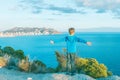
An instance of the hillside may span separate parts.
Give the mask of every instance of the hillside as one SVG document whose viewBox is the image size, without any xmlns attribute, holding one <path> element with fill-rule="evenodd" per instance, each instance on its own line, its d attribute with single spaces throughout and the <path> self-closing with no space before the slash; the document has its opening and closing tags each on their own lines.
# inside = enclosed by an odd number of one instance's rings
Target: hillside
<svg viewBox="0 0 120 80">
<path fill-rule="evenodd" d="M 18 36 L 22 36 L 35 35 L 47 35 L 54 34 L 58 34 L 61 33 L 56 30 L 52 28 L 39 28 L 35 27 L 37 28 L 23 27 L 15 27 L 1 32 L 0 33 L 0 37 L 9 37 Z"/>
<path fill-rule="evenodd" d="M 8 33 L 21 32 L 26 32 L 24 33 L 31 32 L 41 32 L 42 33 L 46 31 L 50 33 L 57 33 L 59 32 L 52 28 L 39 28 L 35 27 L 37 28 L 24 27 L 14 27 L 14 28 L 3 31 L 4 33 L 8 32 Z"/>
</svg>

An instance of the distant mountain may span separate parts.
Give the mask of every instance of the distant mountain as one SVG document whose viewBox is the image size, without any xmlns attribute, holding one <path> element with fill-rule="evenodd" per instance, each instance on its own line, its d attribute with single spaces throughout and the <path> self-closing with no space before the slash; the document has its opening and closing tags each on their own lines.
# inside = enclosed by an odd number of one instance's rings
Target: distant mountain
<svg viewBox="0 0 120 80">
<path fill-rule="evenodd" d="M 23 27 L 15 27 L 11 29 L 10 29 L 0 32 L 0 37 L 11 37 L 20 36 L 24 36 L 37 35 L 46 35 L 55 34 L 59 34 L 61 33 L 56 30 L 52 28 L 39 28 L 35 27 L 37 28 Z"/>
<path fill-rule="evenodd" d="M 14 28 L 7 30 L 3 31 L 3 33 L 9 33 L 22 32 L 26 33 L 31 32 L 38 32 L 42 33 L 47 32 L 51 34 L 56 33 L 60 33 L 58 31 L 52 28 L 39 28 L 35 27 L 37 28 L 24 27 L 14 27 Z"/>
</svg>

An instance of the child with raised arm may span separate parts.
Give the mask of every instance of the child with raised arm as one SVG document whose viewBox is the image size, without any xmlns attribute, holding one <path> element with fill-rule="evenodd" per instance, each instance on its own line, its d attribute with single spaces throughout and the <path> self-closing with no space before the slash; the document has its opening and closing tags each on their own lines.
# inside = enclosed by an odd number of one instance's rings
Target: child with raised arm
<svg viewBox="0 0 120 80">
<path fill-rule="evenodd" d="M 86 44 L 89 46 L 93 45 L 92 44 L 92 43 L 87 41 L 80 38 L 75 35 L 75 29 L 73 28 L 69 28 L 68 32 L 69 30 L 69 35 L 64 38 L 65 43 L 66 42 L 67 51 L 66 55 L 67 53 L 67 58 L 66 69 L 68 74 L 71 73 L 69 74 L 74 74 L 76 70 L 75 69 L 75 57 L 77 52 L 77 48 L 76 43 L 79 42 Z M 52 40 L 49 42 L 52 44 L 56 43 Z"/>
</svg>

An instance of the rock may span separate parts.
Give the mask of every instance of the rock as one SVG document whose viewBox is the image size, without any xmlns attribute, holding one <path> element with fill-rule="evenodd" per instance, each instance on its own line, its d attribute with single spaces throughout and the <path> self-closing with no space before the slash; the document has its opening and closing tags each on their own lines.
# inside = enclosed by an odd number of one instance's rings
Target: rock
<svg viewBox="0 0 120 80">
<path fill-rule="evenodd" d="M 110 76 L 106 78 L 100 78 L 96 80 L 120 80 L 120 77 L 118 76 L 112 75 L 114 76 Z"/>
</svg>

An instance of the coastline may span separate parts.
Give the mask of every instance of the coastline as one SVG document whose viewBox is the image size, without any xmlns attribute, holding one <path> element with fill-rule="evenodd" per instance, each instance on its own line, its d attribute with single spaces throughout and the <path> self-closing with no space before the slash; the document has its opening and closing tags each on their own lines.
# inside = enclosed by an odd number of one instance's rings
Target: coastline
<svg viewBox="0 0 120 80">
<path fill-rule="evenodd" d="M 56 35 L 63 34 L 67 34 L 67 32 L 60 32 L 62 33 L 57 33 L 49 34 L 51 33 L 45 34 L 33 34 L 21 35 L 23 34 L 17 35 L 0 35 L 0 38 L 7 38 L 12 37 L 16 37 L 29 36 L 44 36 L 48 35 L 46 36 L 51 35 Z M 76 32 L 76 34 L 82 34 L 80 35 L 87 34 L 102 34 L 100 35 L 105 34 L 111 34 L 113 35 L 116 34 L 114 35 L 118 34 L 119 36 L 120 32 Z"/>
<path fill-rule="evenodd" d="M 11 29 L 10 29 L 0 32 L 0 37 L 10 37 L 23 36 L 29 36 L 33 35 L 31 36 L 40 35 L 47 35 L 56 34 L 60 34 L 60 32 L 58 32 L 58 31 L 51 28 L 36 28 L 22 27 L 15 27 Z"/>
<path fill-rule="evenodd" d="M 40 35 L 18 35 L 14 36 L 16 35 L 12 36 L 0 36 L 0 38 L 10 38 L 19 37 L 23 37 L 27 36 L 25 37 L 36 36 L 42 36 L 55 35 L 60 35 L 58 34 L 42 34 Z"/>
</svg>

